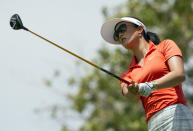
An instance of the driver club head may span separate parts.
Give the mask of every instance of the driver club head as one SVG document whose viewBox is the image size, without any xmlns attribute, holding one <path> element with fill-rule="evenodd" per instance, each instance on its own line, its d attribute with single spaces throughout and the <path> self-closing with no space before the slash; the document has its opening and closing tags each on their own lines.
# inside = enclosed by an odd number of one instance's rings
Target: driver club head
<svg viewBox="0 0 193 131">
<path fill-rule="evenodd" d="M 10 22 L 10 26 L 15 30 L 23 29 L 28 31 L 28 29 L 24 27 L 22 22 L 18 14 L 15 14 L 11 17 Z"/>
</svg>

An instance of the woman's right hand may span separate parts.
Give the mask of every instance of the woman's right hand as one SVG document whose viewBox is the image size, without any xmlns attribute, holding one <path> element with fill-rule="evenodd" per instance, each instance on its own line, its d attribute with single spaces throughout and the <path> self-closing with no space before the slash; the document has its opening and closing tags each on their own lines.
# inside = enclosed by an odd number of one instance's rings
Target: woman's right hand
<svg viewBox="0 0 193 131">
<path fill-rule="evenodd" d="M 125 84 L 122 90 L 123 95 L 127 95 L 129 91 L 133 94 L 136 95 L 140 94 L 138 92 L 139 87 L 137 82 L 136 84 L 136 82 L 132 80 L 131 83 L 132 84 L 127 85 L 129 84 Z"/>
<path fill-rule="evenodd" d="M 128 94 L 128 85 L 126 84 L 124 84 L 124 87 L 122 89 L 122 93 L 124 96 Z"/>
</svg>

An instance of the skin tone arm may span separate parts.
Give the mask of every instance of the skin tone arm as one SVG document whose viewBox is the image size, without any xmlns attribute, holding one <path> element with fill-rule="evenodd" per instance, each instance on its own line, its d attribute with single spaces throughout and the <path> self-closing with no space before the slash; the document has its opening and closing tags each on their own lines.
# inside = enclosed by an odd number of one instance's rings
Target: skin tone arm
<svg viewBox="0 0 193 131">
<path fill-rule="evenodd" d="M 166 88 L 169 87 L 175 86 L 181 83 L 185 80 L 185 76 L 183 64 L 182 58 L 179 56 L 174 56 L 170 58 L 167 62 L 168 66 L 169 66 L 170 72 L 166 75 L 158 79 L 153 81 L 154 84 L 157 84 L 157 88 L 160 89 Z"/>
<path fill-rule="evenodd" d="M 152 82 L 152 83 L 157 85 L 157 89 L 161 89 L 169 87 L 175 86 L 181 83 L 185 80 L 185 76 L 183 64 L 182 58 L 179 56 L 174 56 L 170 58 L 167 62 L 168 66 L 169 66 L 170 72 L 166 75 L 160 78 L 153 81 Z M 130 92 L 136 95 L 138 94 L 138 83 L 137 83 L 133 81 L 132 84 L 128 85 L 123 88 L 123 92 L 126 96 L 128 93 L 128 88 Z"/>
</svg>

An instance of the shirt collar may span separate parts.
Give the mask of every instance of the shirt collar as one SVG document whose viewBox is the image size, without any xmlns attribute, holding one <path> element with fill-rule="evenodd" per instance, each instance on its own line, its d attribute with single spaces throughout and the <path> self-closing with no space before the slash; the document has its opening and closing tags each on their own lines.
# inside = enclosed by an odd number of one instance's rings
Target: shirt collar
<svg viewBox="0 0 193 131">
<path fill-rule="evenodd" d="M 156 49 L 156 45 L 150 40 L 149 41 L 149 51 L 153 50 L 151 49 Z"/>
</svg>

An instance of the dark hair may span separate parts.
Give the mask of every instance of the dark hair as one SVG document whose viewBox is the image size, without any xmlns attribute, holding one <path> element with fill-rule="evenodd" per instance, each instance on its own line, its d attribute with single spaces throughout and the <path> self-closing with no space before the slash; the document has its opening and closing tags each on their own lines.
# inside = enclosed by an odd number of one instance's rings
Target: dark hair
<svg viewBox="0 0 193 131">
<path fill-rule="evenodd" d="M 144 37 L 147 42 L 149 42 L 150 39 L 155 45 L 158 45 L 160 43 L 160 39 L 156 33 L 150 32 L 146 32 L 148 33 L 144 33 Z"/>
<path fill-rule="evenodd" d="M 143 33 L 143 35 L 146 41 L 149 42 L 150 39 L 155 45 L 157 45 L 161 42 L 159 37 L 156 33 L 150 32 L 146 32 L 146 34 L 144 30 Z M 135 17 L 132 18 L 134 18 L 140 21 L 141 21 L 141 20 Z M 134 24 L 136 28 L 139 26 Z"/>
</svg>

